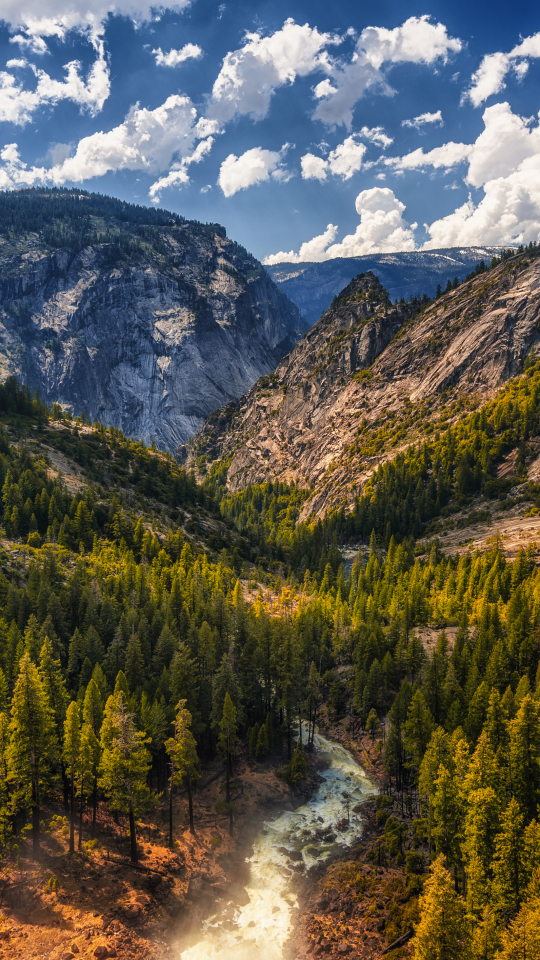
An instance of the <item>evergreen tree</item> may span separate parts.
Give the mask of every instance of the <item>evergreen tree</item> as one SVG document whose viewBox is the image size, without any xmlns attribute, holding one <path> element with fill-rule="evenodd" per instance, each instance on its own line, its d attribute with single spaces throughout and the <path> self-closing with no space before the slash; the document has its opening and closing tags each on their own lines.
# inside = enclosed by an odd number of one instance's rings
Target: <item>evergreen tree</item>
<svg viewBox="0 0 540 960">
<path fill-rule="evenodd" d="M 198 759 L 195 740 L 191 731 L 191 714 L 186 708 L 187 700 L 180 700 L 176 707 L 176 716 L 173 725 L 174 734 L 165 743 L 165 749 L 170 759 L 169 828 L 169 838 L 171 849 L 173 845 L 173 787 L 181 785 L 184 775 L 186 776 L 188 795 L 190 833 L 194 832 L 192 793 L 191 786 L 193 777 L 198 773 Z"/>
<path fill-rule="evenodd" d="M 454 885 L 450 874 L 444 865 L 444 858 L 441 854 L 433 863 L 431 875 L 425 883 L 424 892 L 420 899 L 420 919 L 412 943 L 414 951 L 414 960 L 467 960 L 470 946 L 464 921 L 464 906 L 454 889 Z"/>
<path fill-rule="evenodd" d="M 53 782 L 59 757 L 59 745 L 56 733 L 55 717 L 48 698 L 45 685 L 27 652 L 21 659 L 18 676 L 13 694 L 9 729 L 10 741 L 7 753 L 8 778 L 13 788 L 13 801 L 18 809 L 32 808 L 33 855 L 35 860 L 39 860 L 40 811 L 42 801 Z"/>
<path fill-rule="evenodd" d="M 109 698 L 102 727 L 100 774 L 99 784 L 109 798 L 112 809 L 129 814 L 131 860 L 136 864 L 138 860 L 135 817 L 152 806 L 153 800 L 151 793 L 146 784 L 146 779 L 150 766 L 150 756 L 146 746 L 150 740 L 143 733 L 136 730 L 133 717 L 127 710 L 124 691 L 120 690 L 115 697 Z"/>
<path fill-rule="evenodd" d="M 67 769 L 70 785 L 70 854 L 73 855 L 75 851 L 74 839 L 75 827 L 75 786 L 76 768 L 78 763 L 81 746 L 81 738 L 79 708 L 76 701 L 72 701 L 67 710 L 64 728 L 63 751 L 63 759 Z"/>
<path fill-rule="evenodd" d="M 219 732 L 218 741 L 220 749 L 226 761 L 226 802 L 229 806 L 230 824 L 229 829 L 232 837 L 233 825 L 233 820 L 232 807 L 230 797 L 230 782 L 231 758 L 236 746 L 236 740 L 237 732 L 236 728 L 237 712 L 235 707 L 228 692 L 224 696 L 223 713 L 219 726 Z"/>
</svg>

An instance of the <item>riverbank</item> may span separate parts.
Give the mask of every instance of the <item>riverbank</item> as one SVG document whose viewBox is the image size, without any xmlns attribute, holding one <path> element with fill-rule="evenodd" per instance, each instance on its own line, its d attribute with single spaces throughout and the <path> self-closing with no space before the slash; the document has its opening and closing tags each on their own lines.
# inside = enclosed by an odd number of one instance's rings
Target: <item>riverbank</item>
<svg viewBox="0 0 540 960">
<path fill-rule="evenodd" d="M 168 804 L 166 796 L 153 813 L 138 824 L 139 869 L 130 864 L 127 822 L 121 818 L 118 825 L 103 809 L 98 811 L 96 840 L 90 840 L 90 810 L 84 812 L 83 847 L 72 858 L 68 854 L 69 827 L 61 803 L 43 811 L 42 858 L 37 865 L 31 858 L 30 843 L 23 837 L 18 838 L 19 860 L 6 865 L 0 872 L 0 960 L 37 960 L 47 955 L 48 960 L 103 960 L 116 957 L 131 960 L 162 960 L 177 951 L 179 941 L 187 943 L 218 900 L 225 898 L 234 905 L 245 899 L 244 883 L 249 869 L 245 861 L 264 820 L 278 810 L 292 809 L 304 800 L 275 775 L 286 760 L 284 755 L 259 764 L 240 746 L 234 769 L 231 798 L 234 806 L 234 837 L 228 836 L 229 818 L 222 813 L 224 773 L 220 760 L 205 764 L 199 785 L 194 794 L 195 835 L 185 828 L 188 822 L 187 798 L 183 792 L 174 799 L 175 844 L 171 851 L 168 842 Z M 309 759 L 309 777 L 304 788 L 306 796 L 318 787 L 317 758 Z"/>
</svg>

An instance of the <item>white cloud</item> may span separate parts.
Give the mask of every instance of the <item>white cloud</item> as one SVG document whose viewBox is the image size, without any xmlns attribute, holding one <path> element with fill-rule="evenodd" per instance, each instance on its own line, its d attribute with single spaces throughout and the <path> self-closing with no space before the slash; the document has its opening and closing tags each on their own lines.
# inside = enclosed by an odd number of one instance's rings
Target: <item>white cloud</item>
<svg viewBox="0 0 540 960">
<path fill-rule="evenodd" d="M 388 188 L 375 187 L 361 192 L 356 199 L 356 210 L 360 216 L 360 222 L 354 234 L 345 236 L 340 243 L 333 243 L 338 229 L 330 223 L 325 232 L 302 245 L 298 254 L 293 251 L 276 253 L 267 257 L 263 262 L 268 265 L 285 262 L 293 263 L 315 261 L 320 262 L 339 257 L 355 257 L 379 252 L 408 251 L 416 249 L 414 234 L 417 224 L 408 224 L 402 217 L 406 206 L 396 198 L 392 190 Z"/>
<path fill-rule="evenodd" d="M 35 53 L 45 53 L 47 48 L 45 44 L 39 44 L 38 38 L 55 36 L 62 39 L 72 30 L 88 32 L 94 39 L 102 35 L 104 24 L 110 14 L 127 16 L 136 21 L 151 20 L 157 5 L 148 0 L 69 0 L 11 0 L 2 0 L 1 18 L 12 30 L 21 29 L 26 36 L 13 37 L 15 42 L 28 46 Z M 177 0 L 175 4 L 167 5 L 167 9 L 180 11 L 189 6 L 190 0 Z"/>
<path fill-rule="evenodd" d="M 290 174 L 283 168 L 282 159 L 290 145 L 286 144 L 278 151 L 272 151 L 258 147 L 250 149 L 240 156 L 231 154 L 222 162 L 218 179 L 218 183 L 226 197 L 232 196 L 239 191 L 272 178 L 279 181 L 285 181 L 290 178 Z"/>
<path fill-rule="evenodd" d="M 203 49 L 197 45 L 189 42 L 180 49 L 171 49 L 168 53 L 164 53 L 160 47 L 152 50 L 152 54 L 155 55 L 156 65 L 170 67 L 175 67 L 189 59 L 200 59 L 203 55 Z"/>
<path fill-rule="evenodd" d="M 425 248 L 456 245 L 524 243 L 540 238 L 540 126 L 513 114 L 507 102 L 486 108 L 483 116 L 485 128 L 470 149 L 466 182 L 476 187 L 483 187 L 484 197 L 476 206 L 471 198 L 448 216 L 434 222 L 427 228 L 430 236 Z"/>
<path fill-rule="evenodd" d="M 262 261 L 266 265 L 271 265 L 286 262 L 298 263 L 303 262 L 321 262 L 327 259 L 326 248 L 331 244 L 335 237 L 337 232 L 337 227 L 332 224 L 328 224 L 324 233 L 315 237 L 311 240 L 303 243 L 298 254 L 292 250 L 288 252 L 281 251 L 267 257 Z"/>
<path fill-rule="evenodd" d="M 431 64 L 440 59 L 445 60 L 449 54 L 460 52 L 462 45 L 461 41 L 448 35 L 446 27 L 440 23 L 432 24 L 427 16 L 409 18 L 400 26 L 393 29 L 370 27 L 363 30 L 359 38 L 351 61 L 345 65 L 337 61 L 331 64 L 328 71 L 332 86 L 318 87 L 314 90 L 320 99 L 314 117 L 330 125 L 344 124 L 350 128 L 352 121 L 352 111 L 356 103 L 368 88 L 377 86 L 386 94 L 393 93 L 381 69 L 383 65 L 404 62 Z"/>
<path fill-rule="evenodd" d="M 293 83 L 297 76 L 305 76 L 316 70 L 327 70 L 327 55 L 323 49 L 329 44 L 340 42 L 328 33 L 322 33 L 305 23 L 302 27 L 289 18 L 280 29 L 266 38 L 257 33 L 246 33 L 246 42 L 243 47 L 226 55 L 220 72 L 214 84 L 208 111 L 210 116 L 222 121 L 230 120 L 237 114 L 249 115 L 256 119 L 261 119 L 267 114 L 272 96 L 277 88 L 287 83 Z"/>
<path fill-rule="evenodd" d="M 0 72 L 0 121 L 9 122 L 19 125 L 27 123 L 38 108 L 45 105 L 53 105 L 62 100 L 71 100 L 94 115 L 100 111 L 110 92 L 110 81 L 109 70 L 102 41 L 97 40 L 98 57 L 90 69 L 86 81 L 80 76 L 81 66 L 78 61 L 73 61 L 65 65 L 66 77 L 64 81 L 53 80 L 44 70 L 28 64 L 37 79 L 37 86 L 32 91 L 26 88 L 7 72 Z M 13 68 L 27 65 L 25 60 L 12 60 L 7 63 Z"/>
<path fill-rule="evenodd" d="M 152 203 L 158 203 L 161 191 L 166 188 L 177 185 L 184 185 L 189 182 L 188 168 L 191 164 L 201 162 L 210 151 L 214 141 L 214 137 L 210 136 L 204 140 L 200 141 L 192 154 L 186 157 L 181 161 L 173 166 L 168 174 L 152 184 L 149 190 L 149 195 L 152 199 Z M 204 188 L 200 192 L 206 192 Z"/>
<path fill-rule="evenodd" d="M 360 135 L 373 142 L 376 143 L 384 149 L 393 143 L 393 139 L 385 134 L 382 127 L 369 128 L 365 126 L 360 129 Z"/>
<path fill-rule="evenodd" d="M 301 174 L 303 179 L 317 179 L 321 182 L 327 180 L 328 161 L 311 153 L 309 153 L 301 157 Z"/>
<path fill-rule="evenodd" d="M 352 135 L 346 139 L 333 150 L 329 154 L 326 160 L 309 153 L 301 158 L 302 176 L 305 179 L 315 178 L 321 181 L 325 180 L 328 172 L 345 180 L 349 179 L 361 169 L 364 156 L 368 148 L 356 139 L 357 135 Z"/>
<path fill-rule="evenodd" d="M 391 189 L 382 187 L 375 187 L 361 192 L 356 199 L 356 210 L 360 217 L 360 223 L 357 227 L 355 233 L 347 236 L 339 243 L 329 247 L 326 252 L 326 258 L 362 256 L 370 253 L 414 250 L 416 246 L 414 234 L 417 224 L 409 225 L 402 216 L 406 206 L 397 199 Z"/>
<path fill-rule="evenodd" d="M 339 176 L 344 180 L 348 180 L 363 167 L 372 165 L 363 162 L 367 147 L 358 141 L 361 136 L 385 148 L 394 141 L 385 134 L 382 127 L 369 128 L 364 126 L 359 133 L 349 136 L 333 150 L 329 152 L 326 160 L 309 152 L 301 158 L 302 179 L 317 179 L 322 182 L 326 180 L 328 173 Z M 319 148 L 326 150 L 328 146 L 325 142 L 319 144 Z"/>
<path fill-rule="evenodd" d="M 9 144 L 1 154 L 4 164 L 0 169 L 0 189 L 12 189 L 37 183 L 58 185 L 68 182 L 78 183 L 117 170 L 132 170 L 159 171 L 169 169 L 172 162 L 178 162 L 181 171 L 188 162 L 196 162 L 209 148 L 207 137 L 212 132 L 208 121 L 197 121 L 197 114 L 190 98 L 174 94 L 153 111 L 136 105 L 132 107 L 123 123 L 107 132 L 97 132 L 80 140 L 73 155 L 50 167 L 29 167 L 20 160 L 16 144 Z M 199 146 L 192 157 L 196 141 L 205 138 L 207 147 Z M 183 167 L 181 158 L 187 159 Z"/>
<path fill-rule="evenodd" d="M 388 158 L 384 160 L 385 165 L 392 167 L 399 172 L 407 170 L 431 167 L 435 169 L 443 168 L 448 169 L 465 160 L 471 155 L 472 145 L 457 143 L 451 141 L 424 154 L 423 148 L 419 148 L 399 158 Z"/>
<path fill-rule="evenodd" d="M 511 58 L 506 54 L 498 52 L 484 57 L 478 70 L 473 74 L 471 87 L 466 94 L 475 106 L 479 106 L 490 96 L 501 91 L 505 85 L 504 80 L 511 66 Z"/>
<path fill-rule="evenodd" d="M 443 120 L 440 108 L 437 112 L 427 112 L 412 119 L 407 119 L 402 121 L 402 126 L 418 129 L 427 124 L 431 124 L 436 123 L 442 126 L 443 124 Z"/>
<path fill-rule="evenodd" d="M 465 94 L 475 106 L 479 106 L 492 95 L 498 93 L 505 88 L 505 79 L 509 72 L 513 71 L 520 80 L 527 72 L 529 58 L 540 58 L 540 32 L 523 40 L 508 53 L 496 52 L 485 56 L 478 69 L 471 78 L 471 85 Z"/>
</svg>

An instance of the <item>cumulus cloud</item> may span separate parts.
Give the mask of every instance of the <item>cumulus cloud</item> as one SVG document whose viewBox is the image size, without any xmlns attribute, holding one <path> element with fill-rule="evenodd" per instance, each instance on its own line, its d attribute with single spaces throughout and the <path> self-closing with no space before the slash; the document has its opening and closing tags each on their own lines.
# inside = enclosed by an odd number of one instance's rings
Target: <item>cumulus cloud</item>
<svg viewBox="0 0 540 960">
<path fill-rule="evenodd" d="M 326 252 L 328 258 L 362 256 L 370 253 L 414 250 L 416 246 L 414 234 L 417 224 L 409 225 L 402 216 L 406 206 L 396 198 L 392 190 L 386 187 L 375 187 L 362 191 L 357 197 L 355 206 L 361 220 L 354 234 L 345 236 L 342 241 L 329 247 Z"/>
<path fill-rule="evenodd" d="M 449 36 L 446 27 L 440 23 L 431 23 L 428 16 L 410 18 L 400 26 L 393 29 L 370 27 L 363 30 L 357 42 L 355 51 L 350 62 L 346 64 L 336 61 L 330 64 L 328 83 L 318 84 L 314 91 L 319 100 L 314 116 L 329 125 L 344 124 L 350 128 L 352 121 L 352 111 L 356 103 L 368 88 L 378 87 L 386 94 L 393 93 L 382 70 L 383 65 L 404 62 L 431 64 L 440 59 L 446 60 L 450 54 L 459 52 L 463 46 L 460 40 Z"/>
<path fill-rule="evenodd" d="M 298 254 L 293 251 L 287 253 L 283 251 L 267 257 L 263 262 L 269 265 L 282 262 L 300 262 L 315 261 L 320 262 L 339 257 L 354 257 L 381 252 L 408 251 L 416 249 L 414 231 L 417 226 L 416 222 L 410 225 L 402 218 L 406 206 L 396 198 L 392 190 L 388 188 L 375 187 L 361 192 L 356 199 L 356 210 L 360 217 L 360 222 L 354 234 L 345 236 L 340 243 L 333 243 L 338 229 L 330 223 L 325 232 L 302 245 Z"/>
<path fill-rule="evenodd" d="M 201 47 L 192 43 L 188 43 L 180 49 L 171 49 L 168 53 L 164 53 L 160 47 L 151 51 L 155 58 L 157 66 L 175 67 L 189 59 L 200 59 L 203 55 L 203 51 Z"/>
<path fill-rule="evenodd" d="M 465 181 L 476 188 L 483 187 L 484 198 L 476 206 L 471 198 L 452 213 L 426 227 L 430 236 L 425 248 L 455 245 L 525 243 L 540 237 L 540 126 L 513 114 L 508 103 L 500 103 L 486 109 L 483 116 L 485 128 L 469 149 L 469 165 Z"/>
<path fill-rule="evenodd" d="M 62 0 L 6 0 L 2 0 L 1 19 L 13 30 L 20 29 L 24 32 L 13 41 L 28 46 L 33 52 L 44 53 L 47 49 L 45 43 L 40 44 L 37 38 L 51 37 L 55 36 L 62 39 L 72 30 L 89 32 L 93 38 L 101 37 L 105 22 L 110 14 L 127 16 L 136 21 L 151 20 L 157 4 L 144 0 Z M 180 11 L 189 6 L 190 0 L 177 0 L 175 4 L 167 5 L 168 9 Z"/>
<path fill-rule="evenodd" d="M 290 144 L 285 144 L 280 151 L 273 151 L 257 147 L 250 149 L 240 156 L 231 154 L 222 162 L 218 179 L 218 183 L 226 197 L 232 196 L 239 191 L 256 184 L 272 179 L 283 182 L 290 179 L 290 173 L 283 167 L 282 160 Z"/>
<path fill-rule="evenodd" d="M 331 223 L 327 225 L 325 232 L 302 244 L 298 254 L 292 250 L 288 252 L 281 251 L 267 257 L 262 261 L 266 265 L 271 265 L 286 262 L 296 263 L 307 262 L 321 262 L 327 259 L 326 248 L 334 241 L 337 231 L 337 227 Z"/>
<path fill-rule="evenodd" d="M 454 142 L 450 142 L 425 153 L 421 147 L 401 157 L 393 158 L 388 158 L 384 160 L 385 165 L 392 167 L 398 172 L 414 169 L 420 169 L 430 167 L 436 169 L 444 168 L 448 169 L 465 160 L 470 156 L 472 149 L 471 145 Z"/>
<path fill-rule="evenodd" d="M 425 153 L 421 148 L 401 157 L 385 159 L 384 163 L 398 171 L 427 168 L 440 169 L 447 169 L 468 160 L 468 168 L 464 179 L 470 186 L 481 187 L 490 180 L 506 176 L 515 171 L 523 160 L 536 154 L 540 149 L 540 141 L 538 127 L 532 127 L 530 121 L 514 114 L 509 104 L 504 102 L 485 109 L 483 116 L 484 129 L 473 144 L 458 143 L 451 141 Z"/>
<path fill-rule="evenodd" d="M 436 123 L 442 126 L 443 124 L 442 112 L 439 110 L 435 112 L 427 112 L 412 119 L 407 119 L 402 121 L 402 126 L 419 129 L 427 124 L 431 124 Z"/>
<path fill-rule="evenodd" d="M 523 40 L 508 53 L 496 52 L 485 56 L 478 69 L 471 78 L 471 87 L 465 92 L 465 97 L 470 99 L 474 106 L 479 106 L 492 95 L 501 92 L 505 87 L 505 80 L 509 72 L 513 71 L 518 78 L 522 78 L 527 71 L 530 59 L 540 57 L 540 32 Z"/>
<path fill-rule="evenodd" d="M 301 158 L 302 179 L 317 179 L 322 182 L 326 180 L 328 173 L 339 176 L 344 180 L 348 180 L 363 167 L 372 165 L 363 162 L 367 147 L 359 141 L 360 137 L 370 140 L 384 149 L 394 141 L 385 134 L 382 127 L 369 128 L 364 126 L 359 132 L 348 137 L 324 158 L 308 153 Z M 327 143 L 323 143 L 318 146 L 323 150 L 328 147 Z"/>
<path fill-rule="evenodd" d="M 328 172 L 345 180 L 349 179 L 361 169 L 364 156 L 367 150 L 366 146 L 357 140 L 357 135 L 351 135 L 329 153 L 327 160 L 308 153 L 301 158 L 302 178 L 307 179 L 317 179 L 321 181 L 326 180 Z"/>
<path fill-rule="evenodd" d="M 23 125 L 29 121 L 38 108 L 44 105 L 53 105 L 62 100 L 72 100 L 92 115 L 96 115 L 101 109 L 110 92 L 110 81 L 109 70 L 102 41 L 98 41 L 98 58 L 89 70 L 86 82 L 81 75 L 81 64 L 76 60 L 65 65 L 66 78 L 63 82 L 52 78 L 43 70 L 28 64 L 38 81 L 34 89 L 28 89 L 11 74 L 6 72 L 0 72 L 0 121 Z M 8 62 L 12 69 L 26 65 L 26 61 L 12 60 Z"/>
<path fill-rule="evenodd" d="M 132 107 L 123 123 L 107 132 L 97 132 L 80 140 L 74 154 L 51 167 L 29 167 L 21 160 L 16 144 L 8 144 L 0 156 L 4 162 L 0 167 L 0 189 L 12 189 L 37 183 L 59 185 L 69 182 L 79 183 L 117 170 L 142 170 L 153 172 L 169 169 L 175 161 L 182 170 L 182 159 L 191 158 L 196 142 L 204 138 L 208 147 L 199 149 L 207 152 L 211 145 L 206 140 L 213 131 L 211 123 L 206 120 L 197 120 L 197 112 L 188 96 L 173 95 L 153 111 L 136 105 Z"/>
<path fill-rule="evenodd" d="M 208 109 L 209 115 L 223 122 L 232 119 L 236 114 L 249 115 L 255 119 L 266 117 L 272 96 L 276 89 L 287 83 L 293 83 L 297 76 L 305 76 L 317 69 L 328 71 L 326 46 L 340 41 L 327 33 L 321 33 L 307 24 L 299 25 L 289 18 L 281 29 L 264 38 L 260 33 L 247 33 L 244 46 L 227 54 L 213 88 Z"/>
</svg>

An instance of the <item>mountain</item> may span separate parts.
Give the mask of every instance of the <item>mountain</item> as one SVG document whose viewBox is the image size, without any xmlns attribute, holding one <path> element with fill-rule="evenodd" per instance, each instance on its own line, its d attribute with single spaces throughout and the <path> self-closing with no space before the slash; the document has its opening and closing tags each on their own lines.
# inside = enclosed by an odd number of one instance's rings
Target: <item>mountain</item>
<svg viewBox="0 0 540 960">
<path fill-rule="evenodd" d="M 223 226 L 189 221 L 166 211 L 143 208 L 82 191 L 26 190 L 0 196 L 0 374 L 4 380 L 10 373 L 40 392 L 43 399 L 111 426 L 170 451 L 189 438 L 213 410 L 243 395 L 261 375 L 273 369 L 306 328 L 297 309 L 247 250 L 229 239 Z"/>
<path fill-rule="evenodd" d="M 540 261 L 535 250 L 513 256 L 504 255 L 496 266 L 481 272 L 432 302 L 426 299 L 393 307 L 379 280 L 370 272 L 352 281 L 308 333 L 279 364 L 274 374 L 262 378 L 241 401 L 215 413 L 183 453 L 203 472 L 219 462 L 226 466 L 226 486 L 231 491 L 274 479 L 295 483 L 313 492 L 302 508 L 301 518 L 324 515 L 331 507 L 350 504 L 380 463 L 482 404 L 509 378 L 520 372 L 532 347 L 540 341 L 540 305 L 537 292 L 540 282 Z"/>
<path fill-rule="evenodd" d="M 392 300 L 424 294 L 434 295 L 438 284 L 445 288 L 449 279 L 453 281 L 455 276 L 462 279 L 483 259 L 489 263 L 494 256 L 500 255 L 501 247 L 488 246 L 451 248 L 422 252 L 409 252 L 372 255 L 355 258 L 338 258 L 320 263 L 285 263 L 265 267 L 273 278 L 296 305 L 309 324 L 313 324 L 328 308 L 333 298 L 358 274 L 371 271 L 379 278 Z"/>
</svg>

